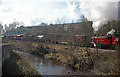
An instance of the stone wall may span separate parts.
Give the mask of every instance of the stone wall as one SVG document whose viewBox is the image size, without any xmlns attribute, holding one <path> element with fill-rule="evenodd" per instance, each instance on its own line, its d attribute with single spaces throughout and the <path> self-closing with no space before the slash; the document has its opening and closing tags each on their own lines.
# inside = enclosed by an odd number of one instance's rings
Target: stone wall
<svg viewBox="0 0 120 77">
<path fill-rule="evenodd" d="M 2 62 L 5 62 L 3 61 L 10 57 L 11 50 L 10 45 L 2 45 Z"/>
</svg>

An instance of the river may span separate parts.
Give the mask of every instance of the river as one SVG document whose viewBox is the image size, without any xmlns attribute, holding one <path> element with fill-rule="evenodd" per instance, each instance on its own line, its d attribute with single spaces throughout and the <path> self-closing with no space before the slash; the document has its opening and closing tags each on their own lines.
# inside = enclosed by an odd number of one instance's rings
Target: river
<svg viewBox="0 0 120 77">
<path fill-rule="evenodd" d="M 28 61 L 32 62 L 33 64 L 41 74 L 42 75 L 92 75 L 90 74 L 94 75 L 92 73 L 86 72 L 81 72 L 80 70 L 76 70 L 68 66 L 65 66 L 55 61 L 53 61 L 45 59 L 44 58 L 39 56 L 39 57 L 35 55 L 31 54 L 25 54 Z"/>
</svg>

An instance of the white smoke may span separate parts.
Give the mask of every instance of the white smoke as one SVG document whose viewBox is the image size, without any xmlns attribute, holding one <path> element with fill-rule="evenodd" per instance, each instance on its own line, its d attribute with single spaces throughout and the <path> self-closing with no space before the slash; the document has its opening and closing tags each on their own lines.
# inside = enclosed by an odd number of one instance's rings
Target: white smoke
<svg viewBox="0 0 120 77">
<path fill-rule="evenodd" d="M 114 2 L 111 1 L 111 2 L 107 0 L 102 1 L 94 0 L 88 0 L 90 1 L 86 0 L 82 1 L 84 0 L 80 1 L 82 0 L 78 1 L 79 5 L 78 3 L 79 9 L 77 9 L 77 11 L 73 9 L 78 8 L 76 4 L 76 6 L 77 7 L 72 7 L 75 6 L 75 5 L 71 5 L 72 9 L 71 8 L 72 13 L 76 16 L 78 16 L 82 13 L 88 20 L 93 21 L 93 26 L 94 30 L 98 30 L 103 24 L 107 23 L 108 20 L 118 20 L 118 0 L 113 0 Z M 70 0 L 68 1 L 69 0 L 65 1 L 70 4 L 70 2 L 74 3 L 74 2 Z M 69 4 L 68 9 L 70 6 Z"/>
<path fill-rule="evenodd" d="M 116 32 L 114 31 L 116 30 L 112 29 L 106 34 L 108 35 L 112 35 Z"/>
<path fill-rule="evenodd" d="M 81 11 L 85 16 L 86 17 L 90 20 L 93 21 L 93 26 L 95 29 L 96 30 L 97 30 L 104 24 L 109 20 L 117 20 L 118 18 L 118 5 L 117 7 L 118 3 L 116 2 L 92 2 L 88 3 L 81 3 L 80 7 Z"/>
</svg>

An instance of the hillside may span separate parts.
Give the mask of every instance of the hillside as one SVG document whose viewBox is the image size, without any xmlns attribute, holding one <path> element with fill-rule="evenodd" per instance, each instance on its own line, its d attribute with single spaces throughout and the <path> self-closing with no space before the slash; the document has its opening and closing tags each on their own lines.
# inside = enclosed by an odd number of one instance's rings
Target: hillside
<svg viewBox="0 0 120 77">
<path fill-rule="evenodd" d="M 93 35 L 93 33 L 92 22 L 90 21 L 86 22 L 74 23 L 61 24 L 57 24 L 50 26 L 52 25 L 48 26 L 36 26 L 26 27 L 22 26 L 17 28 L 18 29 L 13 29 L 9 31 L 6 32 L 5 35 L 15 35 L 20 34 L 29 35 L 33 35 L 46 34 L 50 34 L 65 35 Z"/>
</svg>

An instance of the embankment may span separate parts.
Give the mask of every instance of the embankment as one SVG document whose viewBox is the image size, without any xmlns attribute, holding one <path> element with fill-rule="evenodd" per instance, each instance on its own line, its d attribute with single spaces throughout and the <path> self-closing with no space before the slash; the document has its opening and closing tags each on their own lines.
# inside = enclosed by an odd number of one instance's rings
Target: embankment
<svg viewBox="0 0 120 77">
<path fill-rule="evenodd" d="M 11 41 L 12 49 L 17 50 L 18 50 L 29 53 L 38 55 L 42 55 L 46 58 L 48 59 L 57 61 L 67 66 L 70 66 L 76 69 L 78 69 L 82 71 L 89 71 L 93 72 L 98 75 L 118 75 L 119 71 L 120 71 L 119 68 L 118 63 L 119 65 L 118 60 L 119 62 L 118 56 L 118 52 L 120 51 L 114 50 L 108 50 L 98 49 L 83 47 L 78 47 L 65 45 L 49 44 L 43 44 L 35 42 L 19 41 Z"/>
</svg>

